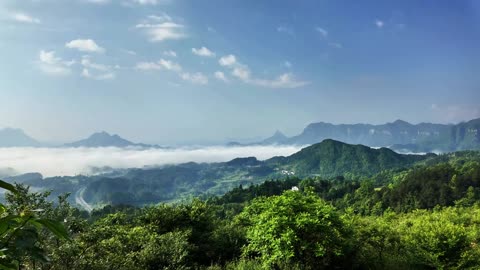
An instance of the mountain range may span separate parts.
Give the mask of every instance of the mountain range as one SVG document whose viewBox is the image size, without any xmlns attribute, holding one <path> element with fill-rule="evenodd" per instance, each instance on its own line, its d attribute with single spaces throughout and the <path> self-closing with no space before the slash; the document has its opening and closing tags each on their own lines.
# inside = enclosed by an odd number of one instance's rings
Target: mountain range
<svg viewBox="0 0 480 270">
<path fill-rule="evenodd" d="M 156 148 L 164 148 L 164 147 L 157 145 L 139 143 L 135 143 L 125 139 L 116 134 L 110 134 L 104 131 L 94 133 L 87 138 L 57 146 L 58 147 L 129 147 Z M 52 146 L 38 141 L 29 136 L 21 129 L 8 128 L 0 129 L 0 147 L 33 147 Z"/>
<path fill-rule="evenodd" d="M 400 152 L 448 152 L 462 150 L 480 150 L 480 118 L 457 124 L 437 124 L 427 123 L 413 124 L 400 120 L 380 125 L 364 124 L 334 124 L 322 122 L 309 124 L 301 133 L 295 136 L 288 137 L 277 130 L 272 136 L 256 143 L 243 144 L 236 142 L 230 142 L 226 146 L 261 145 L 311 145 L 327 139 L 331 139 L 352 144 L 361 144 L 372 147 L 387 147 Z M 64 147 L 125 147 L 162 148 L 162 146 L 131 142 L 119 136 L 102 131 L 93 134 L 87 138 L 62 145 Z M 21 129 L 4 128 L 0 130 L 0 147 L 36 147 L 45 145 L 25 134 Z"/>
<path fill-rule="evenodd" d="M 461 150 L 475 150 L 480 149 L 480 118 L 457 124 L 435 124 L 427 123 L 413 124 L 400 120 L 390 123 L 380 125 L 362 124 L 341 124 L 337 125 L 323 122 L 309 124 L 301 134 L 291 137 L 287 137 L 278 131 L 271 137 L 257 143 L 262 145 L 269 144 L 284 144 L 307 145 L 317 143 L 326 139 L 332 139 L 353 144 L 361 144 L 373 147 L 388 147 L 395 150 L 399 150 L 415 152 L 429 152 L 433 151 L 446 152 Z"/>
</svg>

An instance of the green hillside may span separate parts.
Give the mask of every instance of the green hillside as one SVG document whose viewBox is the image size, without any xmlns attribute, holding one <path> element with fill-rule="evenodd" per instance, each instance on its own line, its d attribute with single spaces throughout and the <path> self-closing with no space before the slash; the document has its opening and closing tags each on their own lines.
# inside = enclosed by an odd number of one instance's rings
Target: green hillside
<svg viewBox="0 0 480 270">
<path fill-rule="evenodd" d="M 370 176 L 384 170 L 395 168 L 407 167 L 418 161 L 431 157 L 433 155 L 403 155 L 386 148 L 375 149 L 362 145 L 352 145 L 329 139 L 320 143 L 307 147 L 296 153 L 288 157 L 274 159 L 268 162 L 282 166 L 284 168 L 294 171 L 296 176 L 308 176 L 315 175 L 325 177 L 331 177 L 343 175 L 354 176 Z"/>
</svg>

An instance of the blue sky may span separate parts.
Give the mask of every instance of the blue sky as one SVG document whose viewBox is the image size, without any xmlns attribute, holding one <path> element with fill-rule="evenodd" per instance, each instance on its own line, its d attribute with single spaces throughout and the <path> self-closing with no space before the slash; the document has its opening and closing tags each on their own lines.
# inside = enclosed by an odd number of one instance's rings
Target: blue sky
<svg viewBox="0 0 480 270">
<path fill-rule="evenodd" d="M 135 141 L 170 144 L 221 142 L 225 140 L 266 137 L 278 129 L 289 135 L 297 134 L 310 122 L 321 121 L 337 123 L 381 123 L 402 119 L 415 123 L 422 122 L 454 123 L 480 116 L 480 1 L 252 1 L 202 0 L 1 0 L 0 8 L 0 125 L 21 128 L 40 140 L 58 142 L 74 140 L 100 130 L 116 133 Z"/>
</svg>

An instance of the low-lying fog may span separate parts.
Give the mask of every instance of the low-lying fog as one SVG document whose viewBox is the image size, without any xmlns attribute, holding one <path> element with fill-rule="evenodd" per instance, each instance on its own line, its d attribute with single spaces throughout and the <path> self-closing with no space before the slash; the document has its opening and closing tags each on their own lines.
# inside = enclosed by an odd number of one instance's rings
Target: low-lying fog
<svg viewBox="0 0 480 270">
<path fill-rule="evenodd" d="M 46 176 L 60 176 L 82 174 L 91 174 L 93 168 L 105 167 L 120 168 L 128 168 L 159 165 L 184 163 L 192 161 L 195 162 L 220 162 L 227 161 L 239 157 L 246 157 L 253 156 L 260 160 L 268 159 L 274 156 L 288 156 L 298 151 L 303 147 L 297 146 L 262 146 L 228 147 L 218 146 L 220 147 L 209 147 L 190 149 L 186 148 L 168 149 L 147 149 L 125 148 L 108 147 L 104 148 L 35 148 L 27 147 L 5 148 L 0 148 L 0 175 L 9 175 L 20 174 L 30 172 L 38 172 Z"/>
</svg>

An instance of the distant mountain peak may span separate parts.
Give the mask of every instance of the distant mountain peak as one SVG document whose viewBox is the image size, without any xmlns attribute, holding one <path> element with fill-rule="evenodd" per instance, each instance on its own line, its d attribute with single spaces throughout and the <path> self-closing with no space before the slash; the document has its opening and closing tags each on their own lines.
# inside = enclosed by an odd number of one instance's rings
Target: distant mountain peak
<svg viewBox="0 0 480 270">
<path fill-rule="evenodd" d="M 123 138 L 116 134 L 111 134 L 105 131 L 99 131 L 101 132 L 96 132 L 89 136 L 88 138 L 71 143 L 65 144 L 65 146 L 74 147 L 111 147 L 109 146 L 118 147 L 124 147 L 138 145 L 134 143 Z"/>
<path fill-rule="evenodd" d="M 276 132 L 270 137 L 262 141 L 261 144 L 281 144 L 285 142 L 288 138 L 288 137 L 283 134 L 283 133 L 278 130 L 276 130 Z"/>
<path fill-rule="evenodd" d="M 88 138 L 104 138 L 119 139 L 124 140 L 123 138 L 116 134 L 111 134 L 105 131 L 102 131 L 94 133 Z"/>
<path fill-rule="evenodd" d="M 93 136 L 110 136 L 108 137 L 119 136 L 116 134 L 112 134 L 106 131 L 100 131 L 96 132 L 90 135 Z"/>
<path fill-rule="evenodd" d="M 276 131 L 273 136 L 280 137 L 286 137 L 281 131 L 277 130 Z"/>
<path fill-rule="evenodd" d="M 90 135 L 89 137 L 93 137 L 106 136 L 110 137 L 111 136 L 108 132 L 104 131 L 98 131 L 100 132 L 96 132 Z"/>
<path fill-rule="evenodd" d="M 394 121 L 393 124 L 400 125 L 411 125 L 411 124 L 403 120 L 399 119 L 398 119 Z"/>
<path fill-rule="evenodd" d="M 22 129 L 6 127 L 4 128 L 0 128 L 0 147 L 35 147 L 40 146 L 40 143 L 26 134 Z"/>
</svg>

